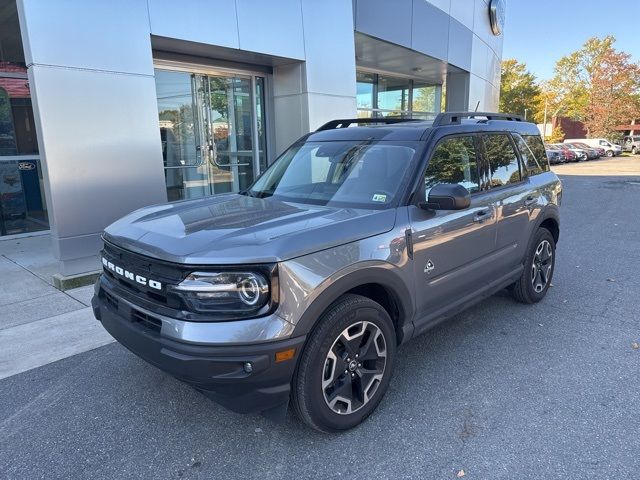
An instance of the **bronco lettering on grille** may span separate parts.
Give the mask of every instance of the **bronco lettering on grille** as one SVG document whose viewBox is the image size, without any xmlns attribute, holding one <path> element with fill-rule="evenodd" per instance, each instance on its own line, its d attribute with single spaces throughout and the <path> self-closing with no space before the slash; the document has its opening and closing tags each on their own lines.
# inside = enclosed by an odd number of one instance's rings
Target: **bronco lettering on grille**
<svg viewBox="0 0 640 480">
<path fill-rule="evenodd" d="M 121 276 L 129 280 L 154 289 L 158 290 L 162 290 L 162 283 L 134 273 L 127 270 L 120 266 L 116 265 L 110 261 L 103 257 L 102 258 L 102 262 L 105 268 L 120 276 Z"/>
</svg>

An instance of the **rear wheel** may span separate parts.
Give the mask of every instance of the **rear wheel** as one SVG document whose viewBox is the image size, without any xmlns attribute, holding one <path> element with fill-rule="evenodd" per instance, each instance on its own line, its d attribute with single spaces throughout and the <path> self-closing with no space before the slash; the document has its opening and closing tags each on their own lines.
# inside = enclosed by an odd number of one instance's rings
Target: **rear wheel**
<svg viewBox="0 0 640 480">
<path fill-rule="evenodd" d="M 529 251 L 525 260 L 524 270 L 519 280 L 512 285 L 512 294 L 516 300 L 522 303 L 532 304 L 538 302 L 544 298 L 551 283 L 554 271 L 555 263 L 555 242 L 552 234 L 545 228 L 540 228 L 535 235 Z"/>
<path fill-rule="evenodd" d="M 638 150 L 637 151 L 637 147 L 634 146 L 633 148 L 632 146 L 631 153 L 635 155 L 636 154 Z"/>
<path fill-rule="evenodd" d="M 349 294 L 340 298 L 324 313 L 306 345 L 293 380 L 292 403 L 297 415 L 307 424 L 316 429 L 327 432 L 346 430 L 359 424 L 373 412 L 386 392 L 393 369 L 396 347 L 396 337 L 392 322 L 386 310 L 377 303 L 365 297 Z"/>
</svg>

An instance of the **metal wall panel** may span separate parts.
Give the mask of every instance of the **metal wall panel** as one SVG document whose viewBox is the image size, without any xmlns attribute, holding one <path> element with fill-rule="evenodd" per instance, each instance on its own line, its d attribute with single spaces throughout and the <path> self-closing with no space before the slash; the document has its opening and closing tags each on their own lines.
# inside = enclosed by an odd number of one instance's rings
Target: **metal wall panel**
<svg viewBox="0 0 640 480">
<path fill-rule="evenodd" d="M 469 107 L 469 100 L 470 74 L 466 72 L 461 73 L 450 73 L 447 75 L 446 86 L 446 105 L 445 107 L 447 111 L 466 111 Z"/>
<path fill-rule="evenodd" d="M 470 30 L 472 30 L 474 26 L 474 0 L 453 0 L 450 4 L 450 8 L 449 13 L 451 17 L 462 24 Z"/>
<path fill-rule="evenodd" d="M 301 94 L 275 97 L 273 102 L 275 123 L 274 127 L 275 145 L 275 154 L 279 155 L 290 145 L 305 133 L 309 132 L 309 120 L 307 99 Z"/>
<path fill-rule="evenodd" d="M 447 60 L 448 51 L 448 44 L 447 40 L 449 36 L 449 21 L 450 17 L 444 12 L 431 4 L 422 0 L 413 0 L 413 14 L 411 24 L 412 37 L 411 44 L 412 49 L 427 55 L 440 59 Z"/>
<path fill-rule="evenodd" d="M 306 77 L 307 91 L 317 93 L 355 97 L 356 91 L 355 80 L 355 54 L 352 12 L 351 4 L 342 0 L 325 0 L 321 2 L 314 0 L 302 0 L 306 66 Z"/>
<path fill-rule="evenodd" d="M 459 0 L 427 0 L 427 1 L 443 11 L 448 14 L 449 13 L 451 8 L 451 4 L 454 3 L 459 2 Z M 467 4 L 467 0 L 460 3 Z"/>
<path fill-rule="evenodd" d="M 355 95 L 343 97 L 329 95 L 309 93 L 307 98 L 309 115 L 309 129 L 314 130 L 330 120 L 338 118 L 352 118 L 356 117 L 356 100 Z"/>
<path fill-rule="evenodd" d="M 411 48 L 411 22 L 412 16 L 413 0 L 394 0 L 391 5 L 388 0 L 358 0 L 356 7 L 356 31 L 379 38 L 386 41 Z"/>
<path fill-rule="evenodd" d="M 470 74 L 469 89 L 469 97 L 468 108 L 471 110 L 476 110 L 476 106 L 478 111 L 487 111 L 496 110 L 498 105 L 492 106 L 492 98 L 487 97 L 488 84 L 490 86 L 487 81 L 473 74 Z"/>
<path fill-rule="evenodd" d="M 239 48 L 238 28 L 235 1 L 225 0 L 148 0 L 151 33 L 160 36 L 232 48 Z"/>
<path fill-rule="evenodd" d="M 469 71 L 471 68 L 471 63 L 472 49 L 469 47 L 472 45 L 473 33 L 461 23 L 452 18 L 451 18 L 449 27 L 448 50 L 448 63 L 452 64 L 459 68 Z"/>
<path fill-rule="evenodd" d="M 240 49 L 277 56 L 300 60 L 305 59 L 303 30 L 302 21 L 301 0 L 284 0 L 270 1 L 236 0 L 237 12 L 237 22 L 239 34 Z"/>
<path fill-rule="evenodd" d="M 70 1 L 32 0 L 19 0 L 22 33 L 27 65 L 34 63 L 40 64 L 144 74 L 152 74 L 152 59 L 150 55 L 150 43 L 147 5 L 146 0 L 92 0 Z"/>
<path fill-rule="evenodd" d="M 493 77 L 493 73 L 489 71 L 490 66 L 489 61 L 490 55 L 493 55 L 487 44 L 477 36 L 475 34 L 472 40 L 471 73 L 481 78 L 486 80 Z"/>
<path fill-rule="evenodd" d="M 136 208 L 166 200 L 155 94 L 155 85 L 153 77 L 61 68 L 36 65 L 30 68 L 30 77 L 38 118 L 40 147 L 43 155 L 50 214 L 55 235 L 60 238 L 81 236 L 100 232 L 111 222 Z"/>
</svg>

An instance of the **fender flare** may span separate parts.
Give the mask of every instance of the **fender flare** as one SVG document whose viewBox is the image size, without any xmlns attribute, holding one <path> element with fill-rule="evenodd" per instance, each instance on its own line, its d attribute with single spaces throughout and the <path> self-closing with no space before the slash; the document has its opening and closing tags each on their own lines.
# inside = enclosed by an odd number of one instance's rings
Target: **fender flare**
<svg viewBox="0 0 640 480">
<path fill-rule="evenodd" d="M 526 249 L 522 261 L 523 265 L 528 253 L 531 248 L 535 233 L 540 227 L 543 222 L 549 219 L 554 220 L 557 224 L 559 233 L 560 223 L 559 207 L 554 204 L 548 204 L 542 211 L 536 220 L 534 226 L 531 231 L 529 240 L 528 240 Z"/>
<path fill-rule="evenodd" d="M 382 286 L 391 294 L 392 298 L 398 309 L 399 317 L 396 327 L 396 332 L 399 343 L 410 338 L 413 328 L 413 316 L 414 312 L 413 295 L 410 290 L 410 286 L 405 283 L 397 271 L 395 266 L 387 263 L 372 265 L 357 269 L 340 277 L 333 281 L 329 280 L 324 282 L 330 284 L 312 302 L 299 319 L 292 336 L 307 335 L 312 331 L 323 312 L 342 295 L 355 288 L 367 284 L 377 284 Z"/>
<path fill-rule="evenodd" d="M 557 205 L 550 203 L 545 207 L 539 216 L 536 220 L 535 227 L 534 231 L 538 229 L 543 222 L 549 219 L 551 219 L 555 221 L 558 227 L 558 234 L 560 227 L 560 219 L 559 208 Z"/>
</svg>

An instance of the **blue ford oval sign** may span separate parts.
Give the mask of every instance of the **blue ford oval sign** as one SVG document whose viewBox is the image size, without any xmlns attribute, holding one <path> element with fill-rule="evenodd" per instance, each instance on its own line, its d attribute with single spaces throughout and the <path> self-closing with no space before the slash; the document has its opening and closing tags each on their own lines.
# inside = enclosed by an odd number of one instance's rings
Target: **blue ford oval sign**
<svg viewBox="0 0 640 480">
<path fill-rule="evenodd" d="M 36 167 L 35 163 L 29 162 L 20 162 L 18 165 L 19 170 L 32 170 L 36 168 Z"/>
<path fill-rule="evenodd" d="M 506 4 L 505 0 L 491 0 L 489 6 L 489 11 L 490 23 L 491 29 L 493 34 L 497 36 L 501 34 L 503 30 L 505 19 Z"/>
</svg>

